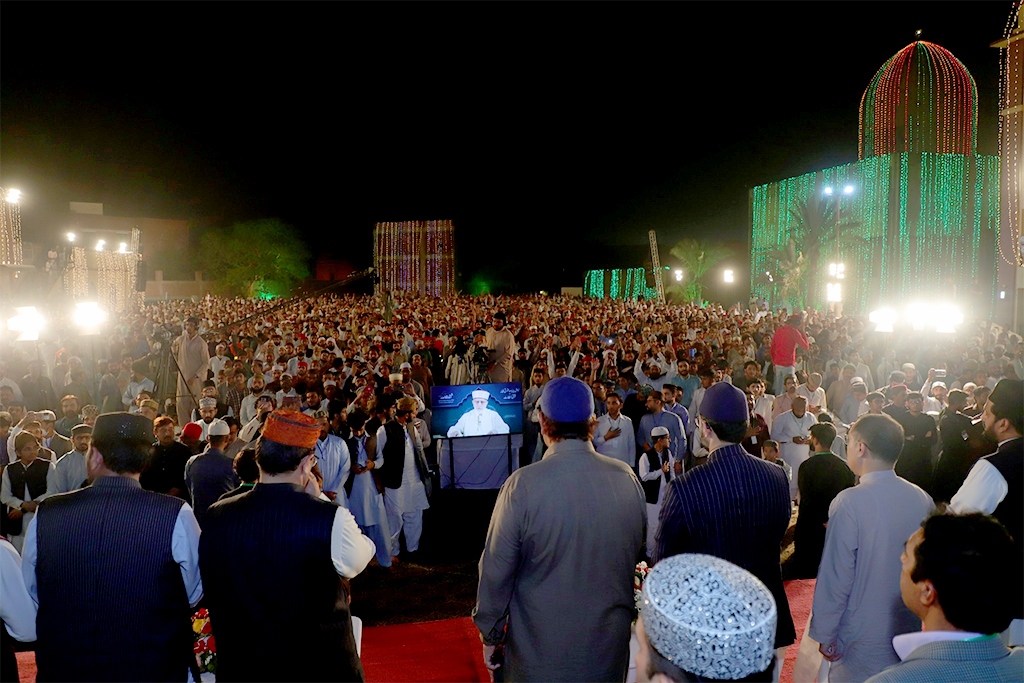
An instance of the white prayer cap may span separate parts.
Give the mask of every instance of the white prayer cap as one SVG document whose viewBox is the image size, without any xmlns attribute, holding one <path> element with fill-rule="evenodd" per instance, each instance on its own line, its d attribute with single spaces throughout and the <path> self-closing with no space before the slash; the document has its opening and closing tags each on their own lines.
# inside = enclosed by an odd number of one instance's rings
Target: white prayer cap
<svg viewBox="0 0 1024 683">
<path fill-rule="evenodd" d="M 227 423 L 223 420 L 219 419 L 215 419 L 210 424 L 208 430 L 208 436 L 226 436 L 230 434 L 230 429 Z"/>
<path fill-rule="evenodd" d="M 324 387 L 331 386 L 337 386 L 337 382 L 333 380 L 329 379 L 325 380 L 324 379 L 323 385 Z"/>
<path fill-rule="evenodd" d="M 666 427 L 660 426 L 655 426 L 651 431 L 651 437 L 656 438 L 663 436 L 669 436 L 669 431 Z"/>
<path fill-rule="evenodd" d="M 472 399 L 488 399 L 490 395 L 489 392 L 479 389 L 472 392 Z"/>
<path fill-rule="evenodd" d="M 390 373 L 389 376 L 389 381 L 402 381 L 404 376 L 400 373 Z"/>
<path fill-rule="evenodd" d="M 699 554 L 682 554 L 663 559 L 653 568 L 644 583 L 642 615 L 648 640 L 654 649 L 683 670 L 704 677 L 722 680 L 735 680 L 768 670 L 775 653 L 774 643 L 778 616 L 774 597 L 764 584 L 748 571 L 714 556 Z"/>
</svg>

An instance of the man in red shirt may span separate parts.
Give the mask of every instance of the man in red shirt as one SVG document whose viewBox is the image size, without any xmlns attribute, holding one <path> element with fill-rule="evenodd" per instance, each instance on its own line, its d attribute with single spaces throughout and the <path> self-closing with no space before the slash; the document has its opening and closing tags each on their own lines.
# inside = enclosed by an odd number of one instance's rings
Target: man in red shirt
<svg viewBox="0 0 1024 683">
<path fill-rule="evenodd" d="M 797 313 L 787 319 L 786 324 L 777 329 L 773 335 L 770 350 L 771 359 L 775 370 L 774 392 L 777 396 L 784 392 L 784 378 L 795 374 L 796 350 L 797 346 L 804 349 L 809 349 L 808 337 L 804 331 L 804 317 L 802 313 Z"/>
</svg>

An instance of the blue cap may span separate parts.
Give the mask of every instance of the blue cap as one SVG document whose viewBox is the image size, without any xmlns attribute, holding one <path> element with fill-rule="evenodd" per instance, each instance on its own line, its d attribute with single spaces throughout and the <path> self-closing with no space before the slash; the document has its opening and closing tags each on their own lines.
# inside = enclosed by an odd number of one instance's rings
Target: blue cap
<svg viewBox="0 0 1024 683">
<path fill-rule="evenodd" d="M 548 382 L 544 387 L 540 401 L 540 408 L 542 412 L 548 419 L 558 422 L 583 422 L 589 420 L 594 413 L 594 400 L 591 388 L 581 381 L 570 377 L 560 377 Z"/>
<path fill-rule="evenodd" d="M 699 412 L 701 416 L 710 421 L 717 422 L 746 422 L 749 418 L 748 404 L 745 393 L 730 383 L 726 382 L 717 382 L 707 389 L 702 401 Z"/>
</svg>

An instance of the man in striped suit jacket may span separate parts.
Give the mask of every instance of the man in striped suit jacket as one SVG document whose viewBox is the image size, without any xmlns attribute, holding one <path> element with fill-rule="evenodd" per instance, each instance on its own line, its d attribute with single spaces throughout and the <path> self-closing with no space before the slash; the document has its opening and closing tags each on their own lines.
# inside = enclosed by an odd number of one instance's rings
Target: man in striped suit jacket
<svg viewBox="0 0 1024 683">
<path fill-rule="evenodd" d="M 779 618 L 774 647 L 783 648 L 795 642 L 795 630 L 782 580 L 780 560 L 781 544 L 791 516 L 789 485 L 785 472 L 777 465 L 752 456 L 739 445 L 748 430 L 749 414 L 745 393 L 728 383 L 720 382 L 708 388 L 700 407 L 696 427 L 710 445 L 711 454 L 706 462 L 671 482 L 664 501 L 652 556 L 655 561 L 681 553 L 701 553 L 717 556 L 750 571 L 770 589 L 777 604 Z"/>
</svg>

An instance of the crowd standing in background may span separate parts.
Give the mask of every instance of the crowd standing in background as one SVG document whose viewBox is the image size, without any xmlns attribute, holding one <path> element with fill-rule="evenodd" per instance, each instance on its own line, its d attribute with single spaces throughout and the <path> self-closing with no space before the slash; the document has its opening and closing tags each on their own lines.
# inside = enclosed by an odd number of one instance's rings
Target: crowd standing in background
<svg viewBox="0 0 1024 683">
<path fill-rule="evenodd" d="M 253 646 L 295 600 L 309 606 L 299 621 L 319 651 L 336 645 L 347 654 L 345 677 L 363 677 L 336 581 L 358 574 L 371 560 L 387 568 L 405 552 L 415 558 L 438 467 L 432 435 L 431 387 L 518 381 L 524 388 L 524 443 L 516 471 L 500 492 L 481 562 L 477 620 L 489 666 L 506 669 L 508 679 L 621 680 L 628 655 L 632 570 L 639 560 L 656 561 L 653 589 L 681 592 L 691 575 L 724 577 L 721 590 L 768 597 L 752 631 L 773 642 L 745 667 L 691 656 L 716 615 L 646 601 L 636 631 L 651 676 L 777 677 L 796 632 L 782 585 L 780 543 L 797 509 L 796 565 L 800 576 L 818 579 L 810 630 L 837 681 L 912 680 L 910 670 L 956 681 L 941 662 L 957 659 L 974 681 L 1021 660 L 1002 643 L 954 648 L 949 638 L 906 640 L 921 627 L 1022 643 L 1024 607 L 1016 594 L 1005 612 L 980 614 L 984 599 L 953 607 L 935 596 L 973 595 L 948 578 L 948 565 L 967 560 L 942 555 L 956 524 L 978 524 L 980 552 L 1019 561 L 1024 508 L 1022 462 L 1023 340 L 983 320 L 964 324 L 951 335 L 902 329 L 883 334 L 863 317 L 770 310 L 756 302 L 731 308 L 542 296 L 422 298 L 328 295 L 277 302 L 212 297 L 153 303 L 117 319 L 99 340 L 60 334 L 53 340 L 0 347 L 0 439 L 2 546 L 4 638 L 38 639 L 39 672 L 55 679 L 107 676 L 102 644 L 82 626 L 81 644 L 66 642 L 59 625 L 94 610 L 114 610 L 119 650 L 131 650 L 144 629 L 162 635 L 123 670 L 140 679 L 170 662 L 190 676 L 192 652 L 177 654 L 191 608 L 206 592 L 229 672 L 252 676 Z M 254 519 L 286 506 L 293 522 L 318 531 L 302 542 L 283 532 L 255 550 Z M 129 602 L 82 589 L 112 572 L 159 577 L 131 587 L 146 599 Z M 319 577 L 300 590 L 267 596 L 265 586 L 299 570 L 292 557 L 308 562 L 300 574 Z M 112 538 L 95 510 L 117 508 L 125 517 Z M 75 663 L 55 663 L 86 644 L 100 653 Z M 583 538 L 574 519 L 599 519 L 594 538 Z M 574 644 L 601 641 L 600 652 L 574 657 Z M 242 561 L 259 563 L 267 576 L 247 575 Z M 71 573 L 67 557 L 92 569 Z M 951 650 L 925 663 L 921 652 Z M 928 516 L 947 503 L 952 514 Z"/>
</svg>

